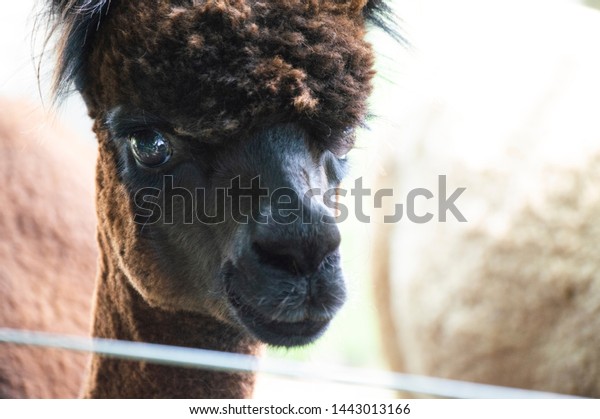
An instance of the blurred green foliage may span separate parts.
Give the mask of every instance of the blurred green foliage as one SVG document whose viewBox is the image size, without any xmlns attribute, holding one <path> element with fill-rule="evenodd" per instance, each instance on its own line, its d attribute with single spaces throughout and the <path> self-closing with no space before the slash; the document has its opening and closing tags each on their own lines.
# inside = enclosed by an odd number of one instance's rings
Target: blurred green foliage
<svg viewBox="0 0 600 419">
<path fill-rule="evenodd" d="M 598 9 L 600 9 L 600 0 L 583 0 L 583 4 L 588 5 L 586 6 L 592 7 Z"/>
</svg>

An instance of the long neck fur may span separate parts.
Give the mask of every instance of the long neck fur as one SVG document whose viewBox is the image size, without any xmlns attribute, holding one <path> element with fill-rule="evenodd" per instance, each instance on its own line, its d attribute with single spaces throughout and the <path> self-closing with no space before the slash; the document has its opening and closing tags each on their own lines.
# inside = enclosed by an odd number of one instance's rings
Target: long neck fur
<svg viewBox="0 0 600 419">
<path fill-rule="evenodd" d="M 150 306 L 131 285 L 119 267 L 110 245 L 100 229 L 99 240 L 101 255 L 96 289 L 93 322 L 93 335 L 97 337 L 175 345 L 249 354 L 256 354 L 259 349 L 259 344 L 232 328 L 210 317 L 187 312 L 169 312 Z M 119 360 L 93 355 L 90 371 L 82 396 L 90 398 L 246 398 L 252 395 L 254 375 L 245 373 L 225 373 L 158 365 L 142 362 Z"/>
</svg>

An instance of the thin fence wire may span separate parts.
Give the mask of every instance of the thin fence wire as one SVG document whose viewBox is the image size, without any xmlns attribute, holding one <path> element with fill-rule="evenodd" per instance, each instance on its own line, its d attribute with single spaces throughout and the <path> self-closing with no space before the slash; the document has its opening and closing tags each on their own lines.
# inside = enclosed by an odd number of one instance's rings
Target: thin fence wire
<svg viewBox="0 0 600 419">
<path fill-rule="evenodd" d="M 304 380 L 318 380 L 372 387 L 450 398 L 520 399 L 547 398 L 575 398 L 568 395 L 474 383 L 415 375 L 348 367 L 310 364 L 292 361 L 263 358 L 241 354 L 155 344 L 73 336 L 19 330 L 7 328 L 0 328 L 0 343 L 44 347 L 91 353 L 121 359 L 142 361 L 174 366 L 232 372 L 257 372 Z"/>
</svg>

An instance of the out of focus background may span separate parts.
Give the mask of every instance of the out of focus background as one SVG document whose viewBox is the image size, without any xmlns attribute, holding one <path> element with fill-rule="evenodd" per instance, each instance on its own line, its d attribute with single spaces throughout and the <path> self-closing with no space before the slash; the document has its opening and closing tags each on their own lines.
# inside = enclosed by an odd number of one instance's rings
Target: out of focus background
<svg viewBox="0 0 600 419">
<path fill-rule="evenodd" d="M 503 1 L 495 0 L 464 1 L 440 0 L 393 0 L 392 5 L 399 19 L 398 25 L 408 44 L 398 43 L 380 31 L 374 31 L 369 36 L 378 53 L 378 74 L 371 103 L 374 116 L 370 122 L 370 130 L 361 131 L 357 149 L 350 154 L 353 170 L 344 186 L 349 190 L 356 178 L 365 177 L 368 186 L 378 176 L 387 173 L 380 158 L 383 150 L 393 150 L 395 142 L 402 142 L 412 103 L 406 97 L 423 98 L 422 91 L 414 91 L 427 86 L 434 99 L 437 91 L 447 93 L 454 87 L 446 85 L 433 75 L 447 64 L 449 72 L 461 72 L 461 60 L 468 54 L 481 54 L 483 60 L 507 38 L 513 40 L 522 38 L 527 45 L 532 37 L 543 36 L 551 30 L 548 26 L 564 17 L 564 24 L 553 27 L 557 34 L 578 26 L 576 19 L 587 20 L 592 8 L 600 8 L 600 1 L 538 0 Z M 342 254 L 350 291 L 349 300 L 325 336 L 315 344 L 306 348 L 287 350 L 270 349 L 267 356 L 326 364 L 337 364 L 378 369 L 388 368 L 390 362 L 384 355 L 384 342 L 391 337 L 381 335 L 394 333 L 394 329 L 380 327 L 377 311 L 381 302 L 375 297 L 373 271 L 374 225 L 359 223 L 353 215 L 353 202 L 348 198 L 342 202 L 350 208 L 351 218 L 340 224 L 343 239 Z M 54 114 L 50 122 L 65 126 L 84 141 L 94 142 L 90 123 L 81 100 L 76 94 L 57 107 L 53 107 L 49 91 L 52 69 L 52 51 L 47 51 L 39 67 L 44 39 L 44 22 L 38 20 L 39 4 L 31 0 L 4 3 L 0 17 L 0 96 L 23 99 Z M 381 389 L 337 386 L 330 384 L 283 380 L 272 377 L 261 377 L 256 397 L 276 397 L 280 393 L 286 397 L 295 394 L 301 398 L 342 396 L 385 397 L 393 394 Z M 470 43 L 478 38 L 477 19 L 481 19 L 481 29 L 486 30 L 488 23 L 497 19 L 494 28 L 498 28 L 496 43 L 483 43 L 469 52 L 461 50 L 460 40 Z M 515 51 L 514 63 L 540 51 L 522 51 Z M 549 39 L 541 58 L 552 56 L 555 39 Z M 417 74 L 415 61 L 430 63 L 425 67 L 433 72 Z M 511 19 L 516 16 L 524 16 L 516 26 Z M 530 45 L 545 46 L 539 39 Z M 482 85 L 475 82 L 472 88 L 481 89 Z M 36 36 L 34 30 L 37 23 L 40 29 Z M 430 84 L 424 81 L 429 76 L 433 77 Z M 446 42 L 449 38 L 458 43 L 452 44 Z M 464 98 L 473 94 L 464 91 Z M 528 67 L 517 70 L 527 72 Z"/>
</svg>

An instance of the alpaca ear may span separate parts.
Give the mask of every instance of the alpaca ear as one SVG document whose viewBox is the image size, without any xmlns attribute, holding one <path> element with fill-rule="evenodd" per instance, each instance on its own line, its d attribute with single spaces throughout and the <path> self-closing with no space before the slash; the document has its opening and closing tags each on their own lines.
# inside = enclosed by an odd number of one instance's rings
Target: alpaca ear
<svg viewBox="0 0 600 419">
<path fill-rule="evenodd" d="M 60 97 L 69 91 L 73 83 L 80 92 L 86 84 L 85 75 L 85 66 L 94 36 L 100 28 L 102 21 L 109 11 L 111 0 L 50 0 L 50 14 L 54 22 L 52 31 L 59 33 L 58 48 L 58 66 L 55 73 L 54 90 L 56 96 Z"/>
<path fill-rule="evenodd" d="M 399 26 L 399 19 L 391 8 L 388 0 L 353 0 L 357 6 L 359 6 L 366 21 L 370 24 L 383 30 L 395 40 L 406 45 L 407 41 L 401 34 Z"/>
</svg>

